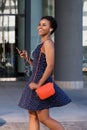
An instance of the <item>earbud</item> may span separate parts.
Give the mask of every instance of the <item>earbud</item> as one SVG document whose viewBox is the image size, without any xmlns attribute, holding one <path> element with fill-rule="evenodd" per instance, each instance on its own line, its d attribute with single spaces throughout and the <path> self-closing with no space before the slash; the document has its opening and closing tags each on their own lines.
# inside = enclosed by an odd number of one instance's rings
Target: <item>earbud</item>
<svg viewBox="0 0 87 130">
<path fill-rule="evenodd" d="M 50 29 L 49 32 L 50 35 L 53 29 Z"/>
<path fill-rule="evenodd" d="M 50 31 L 51 33 L 53 29 L 50 29 Z"/>
</svg>

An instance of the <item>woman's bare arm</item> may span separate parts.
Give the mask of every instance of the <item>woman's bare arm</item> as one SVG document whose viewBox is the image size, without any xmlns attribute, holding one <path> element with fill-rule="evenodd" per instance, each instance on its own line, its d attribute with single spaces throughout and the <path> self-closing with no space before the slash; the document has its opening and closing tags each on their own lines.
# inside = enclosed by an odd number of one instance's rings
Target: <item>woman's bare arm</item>
<svg viewBox="0 0 87 130">
<path fill-rule="evenodd" d="M 41 79 L 39 80 L 38 85 L 41 86 L 47 79 L 53 71 L 54 67 L 54 45 L 52 41 L 51 40 L 47 40 L 44 44 L 44 46 L 43 44 L 45 52 L 46 58 L 47 66 L 45 70 Z"/>
</svg>

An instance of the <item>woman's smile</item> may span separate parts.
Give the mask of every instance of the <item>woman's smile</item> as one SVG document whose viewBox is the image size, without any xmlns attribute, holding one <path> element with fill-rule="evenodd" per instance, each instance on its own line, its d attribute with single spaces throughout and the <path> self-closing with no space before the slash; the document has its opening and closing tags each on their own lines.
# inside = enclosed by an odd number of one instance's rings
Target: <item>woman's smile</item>
<svg viewBox="0 0 87 130">
<path fill-rule="evenodd" d="M 44 19 L 42 20 L 41 20 L 38 26 L 37 31 L 38 29 L 38 34 L 41 36 L 49 34 L 49 31 L 51 27 L 50 26 L 50 22 L 48 20 Z"/>
</svg>

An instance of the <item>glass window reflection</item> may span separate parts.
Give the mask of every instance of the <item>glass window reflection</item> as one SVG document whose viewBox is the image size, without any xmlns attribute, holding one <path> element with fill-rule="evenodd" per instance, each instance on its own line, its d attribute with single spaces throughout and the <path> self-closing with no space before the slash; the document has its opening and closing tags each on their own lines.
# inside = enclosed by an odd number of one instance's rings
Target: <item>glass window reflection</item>
<svg viewBox="0 0 87 130">
<path fill-rule="evenodd" d="M 13 77 L 18 75 L 19 69 L 22 69 L 19 71 L 23 72 L 23 69 L 20 68 L 23 68 L 23 64 L 22 62 L 22 67 L 19 67 L 17 61 L 20 62 L 20 60 L 18 60 L 18 56 L 16 51 L 15 46 L 19 46 L 20 47 L 22 43 L 22 45 L 23 47 L 25 43 L 24 39 L 26 38 L 23 37 L 25 28 L 24 24 L 25 26 L 25 16 L 23 12 L 24 12 L 25 4 L 24 5 L 25 0 L 0 0 L 0 77 Z M 19 42 L 21 38 L 21 41 L 23 41 L 24 42 Z M 21 6 L 18 6 L 18 2 L 19 4 Z M 21 34 L 20 31 L 21 33 L 22 31 L 22 35 L 18 35 Z M 18 13 L 19 11 L 20 13 L 20 14 Z M 22 19 L 21 17 L 22 14 Z M 20 29 L 21 27 L 21 31 Z M 23 9 L 20 9 L 21 8 Z"/>
<path fill-rule="evenodd" d="M 3 14 L 1 13 L 6 14 L 17 14 L 18 12 L 18 0 L 0 0 L 0 14 Z"/>
</svg>

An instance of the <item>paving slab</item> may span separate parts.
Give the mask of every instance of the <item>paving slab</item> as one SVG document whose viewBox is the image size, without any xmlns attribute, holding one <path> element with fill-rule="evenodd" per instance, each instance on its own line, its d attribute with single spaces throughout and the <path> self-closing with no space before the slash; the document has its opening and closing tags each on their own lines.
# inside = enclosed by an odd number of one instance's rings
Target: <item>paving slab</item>
<svg viewBox="0 0 87 130">
<path fill-rule="evenodd" d="M 0 82 L 0 130 L 27 130 L 28 124 L 28 116 L 27 111 L 19 107 L 18 108 L 18 103 L 23 89 L 26 83 L 25 81 L 20 81 L 22 82 Z M 86 87 L 87 84 L 85 84 L 85 87 L 82 89 L 65 89 L 64 91 L 71 97 L 72 101 L 73 102 L 65 106 L 61 107 L 54 108 L 50 109 L 50 114 L 53 118 L 57 120 L 63 124 L 65 128 L 65 130 L 87 130 L 87 87 Z M 41 124 L 41 130 L 48 130 L 45 126 Z"/>
<path fill-rule="evenodd" d="M 62 122 L 60 123 L 64 126 L 65 130 L 87 130 L 87 122 L 71 122 L 65 123 L 67 122 Z M 20 122 L 22 123 L 7 123 L 0 127 L 0 130 L 28 130 L 28 123 Z M 40 128 L 42 128 L 39 130 L 48 130 L 48 128 L 43 125 L 42 123 Z"/>
</svg>

